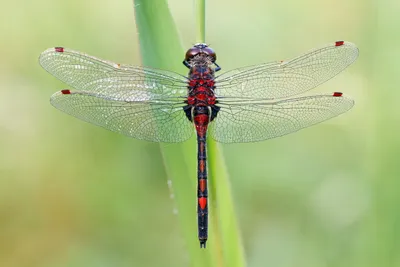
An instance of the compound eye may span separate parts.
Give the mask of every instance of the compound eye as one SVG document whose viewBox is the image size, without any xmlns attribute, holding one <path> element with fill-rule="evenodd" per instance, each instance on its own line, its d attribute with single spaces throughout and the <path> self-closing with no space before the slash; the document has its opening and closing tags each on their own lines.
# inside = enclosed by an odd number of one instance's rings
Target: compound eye
<svg viewBox="0 0 400 267">
<path fill-rule="evenodd" d="M 203 49 L 203 52 L 209 56 L 213 58 L 213 62 L 216 61 L 216 55 L 215 51 L 211 48 L 209 47 L 207 47 Z"/>
<path fill-rule="evenodd" d="M 185 59 L 187 61 L 191 59 L 195 56 L 201 52 L 201 50 L 200 49 L 196 47 L 193 47 L 191 48 L 186 52 Z"/>
</svg>

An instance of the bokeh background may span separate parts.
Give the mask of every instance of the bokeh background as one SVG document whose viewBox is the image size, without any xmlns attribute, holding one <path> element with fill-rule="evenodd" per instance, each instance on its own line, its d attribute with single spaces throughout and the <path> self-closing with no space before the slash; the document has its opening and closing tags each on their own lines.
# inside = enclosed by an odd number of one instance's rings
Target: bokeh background
<svg viewBox="0 0 400 267">
<path fill-rule="evenodd" d="M 294 57 L 312 48 L 341 39 L 357 43 L 361 56 L 348 70 L 318 88 L 315 92 L 342 91 L 356 99 L 356 107 L 342 116 L 291 135 L 260 143 L 222 145 L 229 173 L 248 266 L 322 266 L 400 266 L 400 171 L 399 156 L 400 38 L 399 1 L 391 0 L 376 1 L 318 0 L 289 1 L 273 0 L 253 0 L 243 1 L 219 0 L 207 4 L 207 40 L 217 52 L 219 64 L 225 69 Z M 49 95 L 66 86 L 42 70 L 37 61 L 39 54 L 50 46 L 65 46 L 117 62 L 141 64 L 132 1 L 80 0 L 60 1 L 36 0 L 2 1 L 0 16 L 0 266 L 8 267 L 37 266 L 191 266 L 171 198 L 159 145 L 127 138 L 83 122 L 58 111 L 49 104 Z M 170 8 L 181 35 L 183 45 L 187 48 L 196 42 L 194 9 L 193 1 L 169 0 Z M 193 173 L 197 165 L 193 162 Z"/>
</svg>

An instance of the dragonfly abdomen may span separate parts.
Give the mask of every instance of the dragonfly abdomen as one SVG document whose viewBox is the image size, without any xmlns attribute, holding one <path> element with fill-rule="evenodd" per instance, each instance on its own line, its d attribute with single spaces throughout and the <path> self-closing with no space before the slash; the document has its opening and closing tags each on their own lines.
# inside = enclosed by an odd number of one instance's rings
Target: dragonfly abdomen
<svg viewBox="0 0 400 267">
<path fill-rule="evenodd" d="M 207 181 L 207 172 L 206 149 L 206 140 L 205 136 L 202 137 L 198 135 L 198 207 L 197 211 L 198 215 L 198 237 L 200 241 L 200 246 L 205 248 L 208 235 L 208 205 L 207 200 L 208 196 Z"/>
<path fill-rule="evenodd" d="M 193 108 L 193 121 L 196 128 L 197 135 L 198 149 L 198 188 L 197 192 L 198 200 L 198 207 L 197 211 L 198 215 L 198 237 L 200 241 L 200 247 L 205 247 L 208 235 L 208 205 L 207 200 L 208 196 L 207 183 L 207 165 L 206 142 L 206 134 L 211 112 L 210 111 L 210 107 L 202 106 Z"/>
</svg>

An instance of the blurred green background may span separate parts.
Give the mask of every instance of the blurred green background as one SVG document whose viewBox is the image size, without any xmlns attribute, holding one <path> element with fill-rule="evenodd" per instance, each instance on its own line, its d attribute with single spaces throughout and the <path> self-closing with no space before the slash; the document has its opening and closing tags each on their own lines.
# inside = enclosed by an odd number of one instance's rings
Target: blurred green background
<svg viewBox="0 0 400 267">
<path fill-rule="evenodd" d="M 400 177 L 399 150 L 400 44 L 399 1 L 305 0 L 301 1 L 259 0 L 240 1 L 222 0 L 208 2 L 206 39 L 217 52 L 219 64 L 226 70 L 242 66 L 294 57 L 312 48 L 341 39 L 357 43 L 361 56 L 348 70 L 320 87 L 313 92 L 342 91 L 356 99 L 356 107 L 342 116 L 291 135 L 260 143 L 223 145 L 248 265 L 281 267 L 292 266 L 400 266 Z M 67 86 L 45 72 L 37 62 L 38 55 L 49 47 L 64 46 L 116 62 L 141 64 L 132 1 L 79 0 L 63 1 L 38 0 L 34 1 L 2 1 L 0 15 L 0 267 L 35 266 L 189 266 L 190 262 L 179 226 L 160 151 L 160 145 L 127 138 L 83 122 L 58 111 L 49 104 L 49 95 Z M 195 41 L 195 21 L 192 1 L 169 0 L 170 8 L 181 35 L 183 46 L 188 49 Z M 193 209 L 195 213 L 195 192 L 193 192 Z M 196 162 L 192 162 L 192 169 L 196 173 Z"/>
</svg>

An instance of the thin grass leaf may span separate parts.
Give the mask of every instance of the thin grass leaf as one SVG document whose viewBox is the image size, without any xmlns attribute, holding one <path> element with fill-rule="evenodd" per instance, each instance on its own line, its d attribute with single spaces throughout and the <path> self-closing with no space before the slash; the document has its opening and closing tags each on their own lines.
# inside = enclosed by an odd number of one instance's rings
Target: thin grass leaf
<svg viewBox="0 0 400 267">
<path fill-rule="evenodd" d="M 217 266 L 213 261 L 208 250 L 199 249 L 199 242 L 197 238 L 197 221 L 196 208 L 197 204 L 196 193 L 196 144 L 193 137 L 190 141 L 180 144 L 161 144 L 160 147 L 168 177 L 172 183 L 172 188 L 175 199 L 178 212 L 178 216 L 190 257 L 191 266 Z M 137 29 L 139 34 L 140 47 L 143 63 L 143 65 L 163 69 L 167 69 L 184 74 L 188 72 L 181 63 L 185 52 L 181 45 L 178 33 L 175 26 L 167 5 L 165 1 L 161 0 L 154 1 L 146 0 L 136 0 L 134 3 Z M 170 245 L 168 240 L 164 240 L 166 246 Z"/>
</svg>

